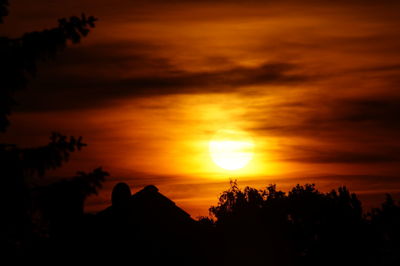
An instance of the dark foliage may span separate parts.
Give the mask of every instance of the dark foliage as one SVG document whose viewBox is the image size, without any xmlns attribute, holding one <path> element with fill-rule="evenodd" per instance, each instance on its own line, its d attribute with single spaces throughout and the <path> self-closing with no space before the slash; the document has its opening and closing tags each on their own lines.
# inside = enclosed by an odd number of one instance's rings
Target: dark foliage
<svg viewBox="0 0 400 266">
<path fill-rule="evenodd" d="M 322 265 L 385 265 L 397 265 L 400 261 L 399 251 L 400 229 L 400 208 L 389 196 L 382 208 L 376 209 L 370 214 L 364 216 L 361 204 L 356 195 L 349 192 L 345 187 L 341 187 L 328 193 L 322 193 L 315 189 L 314 184 L 298 185 L 287 193 L 277 190 L 274 184 L 261 191 L 247 186 L 244 190 L 239 189 L 236 182 L 231 182 L 231 187 L 220 196 L 218 205 L 210 208 L 210 213 L 217 218 L 216 228 L 220 235 L 219 243 L 224 243 L 222 247 L 227 256 L 222 259 L 226 265 L 238 265 L 248 263 L 252 265 Z M 230 256 L 230 254 L 242 254 L 239 256 Z"/>
<path fill-rule="evenodd" d="M 87 18 L 83 13 L 80 17 L 73 16 L 67 19 L 65 18 L 59 20 L 58 27 L 41 31 L 25 33 L 22 37 L 14 39 L 3 36 L 0 36 L 0 76 L 1 80 L 0 87 L 0 131 L 5 131 L 9 124 L 8 117 L 11 113 L 12 108 L 16 105 L 13 95 L 16 91 L 26 88 L 28 79 L 36 74 L 37 66 L 37 62 L 54 58 L 58 52 L 65 48 L 68 42 L 79 43 L 82 37 L 88 36 L 89 29 L 95 27 L 94 23 L 97 19 L 91 16 Z M 7 9 L 7 1 L 0 0 L 0 23 L 2 22 L 2 18 L 8 14 Z"/>
<path fill-rule="evenodd" d="M 38 245 L 37 239 L 46 242 L 49 238 L 59 238 L 60 232 L 64 235 L 68 232 L 73 232 L 67 228 L 78 228 L 72 226 L 82 220 L 83 214 L 83 204 L 86 197 L 97 192 L 108 173 L 99 168 L 90 173 L 79 172 L 76 177 L 57 182 L 45 187 L 37 188 L 36 179 L 43 177 L 48 170 L 58 168 L 69 159 L 70 153 L 78 150 L 87 145 L 82 142 L 82 138 L 68 137 L 53 132 L 48 145 L 35 148 L 21 148 L 13 144 L 0 144 L 0 176 L 2 184 L 2 191 L 0 195 L 0 207 L 1 211 L 0 228 L 0 247 L 2 254 L 10 256 L 14 259 L 41 253 L 33 252 Z M 37 62 L 54 58 L 57 52 L 65 48 L 68 42 L 77 43 L 88 34 L 90 28 L 94 27 L 95 18 L 83 16 L 66 19 L 60 19 L 58 27 L 42 31 L 26 33 L 21 37 L 16 39 L 0 36 L 0 132 L 4 132 L 9 124 L 8 118 L 15 103 L 13 95 L 16 91 L 25 88 L 30 77 L 35 75 Z M 0 0 L 0 23 L 4 22 L 3 18 L 8 15 L 8 0 Z"/>
<path fill-rule="evenodd" d="M 8 14 L 8 4 L 9 6 L 8 0 L 0 0 L 0 24 L 3 23 L 3 17 L 7 16 Z"/>
</svg>

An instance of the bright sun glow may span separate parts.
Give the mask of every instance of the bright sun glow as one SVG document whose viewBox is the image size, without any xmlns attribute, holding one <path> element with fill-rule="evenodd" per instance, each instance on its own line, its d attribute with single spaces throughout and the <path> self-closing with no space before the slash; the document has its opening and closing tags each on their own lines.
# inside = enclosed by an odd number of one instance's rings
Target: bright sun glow
<svg viewBox="0 0 400 266">
<path fill-rule="evenodd" d="M 244 167 L 249 163 L 253 156 L 253 150 L 254 144 L 252 140 L 249 135 L 244 132 L 235 130 L 229 130 L 225 129 L 217 131 L 217 132 L 212 139 L 209 144 L 209 148 L 211 157 L 215 164 L 224 169 L 229 170 L 236 170 L 240 169 Z"/>
</svg>

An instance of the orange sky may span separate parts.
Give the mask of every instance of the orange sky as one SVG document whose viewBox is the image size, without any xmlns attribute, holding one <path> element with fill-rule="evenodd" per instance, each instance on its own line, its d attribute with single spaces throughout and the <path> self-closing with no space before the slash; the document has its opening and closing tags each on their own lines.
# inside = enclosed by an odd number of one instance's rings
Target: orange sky
<svg viewBox="0 0 400 266">
<path fill-rule="evenodd" d="M 30 84 L 30 88 L 16 97 L 20 105 L 11 117 L 11 128 L 0 139 L 25 146 L 45 144 L 52 130 L 69 135 L 82 135 L 89 146 L 83 151 L 74 155 L 66 166 L 48 176 L 71 176 L 78 170 L 88 171 L 100 165 L 112 174 L 100 195 L 89 200 L 86 210 L 98 210 L 109 204 L 110 189 L 116 182 L 125 181 L 135 190 L 147 184 L 153 184 L 195 217 L 208 214 L 207 207 L 216 203 L 219 193 L 228 186 L 229 178 L 238 179 L 241 186 L 250 185 L 261 188 L 273 182 L 284 190 L 297 183 L 315 182 L 321 190 L 328 190 L 344 184 L 360 194 L 367 204 L 383 198 L 383 191 L 399 194 L 400 126 L 400 67 L 399 4 L 394 1 L 317 1 L 244 1 L 172 1 L 167 4 L 157 0 L 139 1 L 118 0 L 112 1 L 66 1 L 62 4 L 52 0 L 12 0 L 10 14 L 0 31 L 10 36 L 17 36 L 25 31 L 38 30 L 55 26 L 58 18 L 87 12 L 100 18 L 96 28 L 81 44 L 68 48 L 54 61 L 41 63 L 38 75 Z M 254 140 L 254 159 L 244 168 L 237 171 L 223 170 L 212 162 L 207 145 L 217 130 L 232 128 L 247 132 Z"/>
</svg>

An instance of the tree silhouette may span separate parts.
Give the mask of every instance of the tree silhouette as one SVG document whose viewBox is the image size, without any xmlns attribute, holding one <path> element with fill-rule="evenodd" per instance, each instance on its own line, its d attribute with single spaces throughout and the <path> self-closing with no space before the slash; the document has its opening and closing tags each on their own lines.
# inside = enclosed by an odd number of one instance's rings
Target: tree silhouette
<svg viewBox="0 0 400 266">
<path fill-rule="evenodd" d="M 3 23 L 3 17 L 7 16 L 8 14 L 8 8 L 7 10 L 8 4 L 8 0 L 0 0 L 0 23 Z"/>
<path fill-rule="evenodd" d="M 392 195 L 386 194 L 386 198 L 384 203 L 382 203 L 381 208 L 376 208 L 371 211 L 368 215 L 371 220 L 371 223 L 375 232 L 376 236 L 375 242 L 378 246 L 381 253 L 380 255 L 380 259 L 383 265 L 398 265 L 400 261 L 400 205 L 393 200 Z"/>
<path fill-rule="evenodd" d="M 325 265 L 345 264 L 364 265 L 377 261 L 374 239 L 376 238 L 370 223 L 365 219 L 360 202 L 355 194 L 350 193 L 346 187 L 341 187 L 328 193 L 321 193 L 316 189 L 314 184 L 298 185 L 293 188 L 287 194 L 277 190 L 275 185 L 271 185 L 262 191 L 248 187 L 241 191 L 236 182 L 231 182 L 230 188 L 221 194 L 218 205 L 210 207 L 210 213 L 217 218 L 216 226 L 224 237 L 223 243 L 227 243 L 225 249 L 237 252 L 247 252 L 245 258 L 255 264 L 263 263 L 266 255 L 273 265 L 319 265 L 323 260 Z M 234 265 L 239 265 L 240 258 L 226 258 Z"/>
<path fill-rule="evenodd" d="M 61 167 L 64 162 L 68 161 L 70 153 L 78 150 L 87 145 L 82 142 L 82 138 L 67 137 L 57 133 L 53 133 L 47 146 L 32 148 L 20 148 L 14 144 L 0 144 L 0 175 L 3 189 L 0 198 L 2 217 L 0 224 L 1 247 L 9 254 L 24 254 L 28 246 L 32 246 L 32 238 L 34 234 L 34 220 L 33 215 L 40 209 L 42 216 L 49 221 L 52 227 L 61 221 L 61 213 L 70 214 L 72 218 L 83 214 L 83 202 L 87 195 L 96 193 L 102 182 L 108 174 L 99 168 L 88 174 L 79 172 L 77 177 L 51 185 L 46 189 L 35 190 L 33 178 L 43 176 L 47 170 Z M 8 117 L 16 103 L 13 96 L 16 91 L 26 88 L 29 78 L 35 76 L 38 62 L 54 58 L 58 52 L 65 48 L 69 42 L 77 43 L 89 33 L 89 29 L 94 27 L 96 18 L 82 14 L 80 18 L 75 16 L 65 19 L 60 19 L 56 28 L 26 33 L 19 38 L 0 37 L 0 132 L 4 132 L 9 125 Z M 4 23 L 4 17 L 8 15 L 9 0 L 0 0 L 0 23 Z M 42 199 L 48 197 L 45 201 L 34 200 L 40 190 L 44 191 L 46 196 L 40 195 Z"/>
<path fill-rule="evenodd" d="M 29 77 L 34 76 L 37 70 L 37 62 L 54 58 L 58 52 L 65 48 L 69 40 L 73 43 L 79 43 L 82 37 L 88 36 L 89 29 L 94 27 L 94 23 L 97 19 L 91 16 L 87 18 L 83 13 L 80 17 L 73 16 L 67 19 L 63 18 L 58 21 L 58 27 L 41 31 L 29 32 L 18 38 L 11 38 L 0 36 L 0 73 L 1 77 L 0 92 L 0 131 L 5 131 L 9 124 L 8 117 L 16 103 L 12 95 L 17 91 L 26 88 Z M 8 14 L 7 10 L 8 2 L 3 0 L 0 3 L 0 23 L 3 23 L 2 17 Z"/>
</svg>

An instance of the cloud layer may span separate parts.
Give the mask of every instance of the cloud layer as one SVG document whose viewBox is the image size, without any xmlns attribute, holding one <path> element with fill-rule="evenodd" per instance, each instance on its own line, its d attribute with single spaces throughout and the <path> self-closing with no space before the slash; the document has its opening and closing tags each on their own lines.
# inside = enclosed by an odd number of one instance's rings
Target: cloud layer
<svg viewBox="0 0 400 266">
<path fill-rule="evenodd" d="M 8 35 L 17 36 L 24 31 L 52 27 L 59 17 L 86 12 L 100 17 L 98 27 L 82 44 L 68 48 L 53 62 L 43 62 L 29 89 L 17 95 L 18 111 L 12 118 L 12 127 L 4 139 L 17 143 L 41 143 L 52 130 L 87 136 L 90 146 L 67 170 L 101 164 L 117 176 L 126 176 L 134 186 L 151 182 L 161 184 L 168 195 L 190 205 L 189 191 L 203 190 L 203 199 L 192 199 L 194 205 L 210 204 L 209 199 L 223 187 L 222 182 L 210 181 L 230 174 L 209 166 L 207 142 L 215 131 L 224 127 L 238 127 L 249 132 L 257 142 L 257 164 L 248 185 L 276 181 L 283 184 L 313 180 L 327 188 L 331 185 L 347 184 L 366 194 L 391 189 L 395 192 L 399 190 L 400 130 L 400 49 L 398 1 L 301 1 L 230 1 L 155 1 L 72 1 L 62 6 L 50 0 L 19 0 L 12 4 L 11 14 L 2 30 Z M 274 169 L 276 173 L 298 173 L 308 178 L 296 179 L 283 174 L 275 179 L 271 177 Z M 192 182 L 197 178 L 205 182 Z"/>
</svg>

